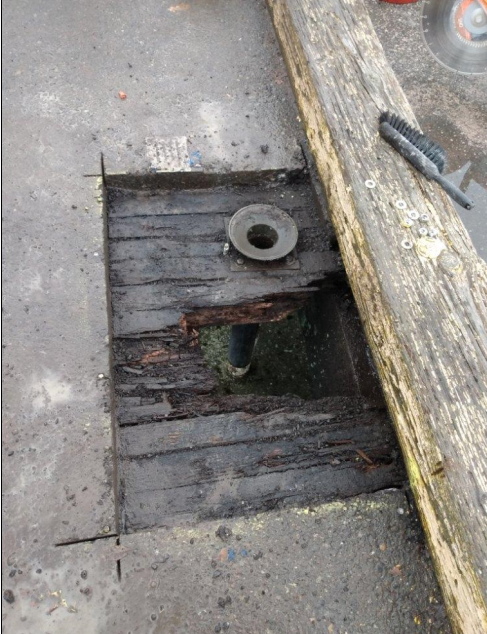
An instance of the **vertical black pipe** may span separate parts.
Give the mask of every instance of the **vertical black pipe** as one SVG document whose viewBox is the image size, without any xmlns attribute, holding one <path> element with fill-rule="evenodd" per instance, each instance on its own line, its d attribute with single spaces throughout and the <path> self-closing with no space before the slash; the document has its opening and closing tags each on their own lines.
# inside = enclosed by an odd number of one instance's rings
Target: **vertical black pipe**
<svg viewBox="0 0 487 634">
<path fill-rule="evenodd" d="M 242 369 L 247 368 L 250 364 L 259 328 L 259 324 L 245 324 L 241 325 L 232 325 L 228 355 L 228 361 L 232 367 Z"/>
</svg>

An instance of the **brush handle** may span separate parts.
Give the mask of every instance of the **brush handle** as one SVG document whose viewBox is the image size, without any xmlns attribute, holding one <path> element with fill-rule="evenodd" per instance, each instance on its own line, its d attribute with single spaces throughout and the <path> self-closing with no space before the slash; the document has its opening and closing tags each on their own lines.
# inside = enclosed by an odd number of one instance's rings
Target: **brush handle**
<svg viewBox="0 0 487 634">
<path fill-rule="evenodd" d="M 437 183 L 441 185 L 448 195 L 460 205 L 464 208 L 468 210 L 472 209 L 474 206 L 474 202 L 463 193 L 460 189 L 447 179 L 438 172 L 437 176 L 433 178 Z"/>
<path fill-rule="evenodd" d="M 382 137 L 416 168 L 420 172 L 428 179 L 438 182 L 448 194 L 451 197 L 459 204 L 466 209 L 472 209 L 474 205 L 473 201 L 466 196 L 460 189 L 441 175 L 436 165 L 431 161 L 419 150 L 387 122 L 382 122 L 379 127 L 379 131 Z"/>
</svg>

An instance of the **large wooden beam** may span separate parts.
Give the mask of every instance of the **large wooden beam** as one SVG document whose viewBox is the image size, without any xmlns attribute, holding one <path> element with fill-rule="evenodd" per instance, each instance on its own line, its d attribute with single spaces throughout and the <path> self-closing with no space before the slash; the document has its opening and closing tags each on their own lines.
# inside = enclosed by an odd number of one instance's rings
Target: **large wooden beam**
<svg viewBox="0 0 487 634">
<path fill-rule="evenodd" d="M 487 462 L 486 455 L 487 409 L 487 273 L 452 205 L 439 187 L 426 181 L 378 136 L 378 114 L 387 108 L 415 123 L 414 115 L 388 63 L 372 26 L 363 0 L 267 0 L 283 51 L 307 135 L 328 200 L 331 218 L 336 231 L 347 272 L 402 447 L 411 481 L 454 631 L 472 634 L 487 632 Z M 414 209 L 430 218 L 427 224 L 439 230 L 438 238 L 419 238 L 417 222 L 410 230 L 402 225 L 407 211 Z M 404 239 L 414 241 L 413 249 L 403 248 Z M 365 186 L 369 179 L 377 184 L 372 189 Z"/>
</svg>

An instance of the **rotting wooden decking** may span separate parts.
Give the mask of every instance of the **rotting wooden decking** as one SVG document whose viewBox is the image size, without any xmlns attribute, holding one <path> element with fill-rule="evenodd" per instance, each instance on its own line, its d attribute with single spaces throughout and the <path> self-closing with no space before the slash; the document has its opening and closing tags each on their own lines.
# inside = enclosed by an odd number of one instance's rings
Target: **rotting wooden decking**
<svg viewBox="0 0 487 634">
<path fill-rule="evenodd" d="M 291 186 L 243 187 L 224 190 L 133 192 L 110 190 L 108 209 L 109 254 L 114 333 L 114 379 L 118 427 L 120 488 L 123 530 L 131 531 L 213 517 L 225 517 L 293 504 L 310 504 L 399 485 L 405 480 L 392 427 L 383 409 L 371 409 L 365 399 L 353 397 L 324 398 L 309 402 L 293 396 L 228 395 L 219 393 L 217 378 L 204 359 L 197 336 L 200 326 L 277 320 L 301 306 L 318 288 L 343 282 L 342 266 L 333 249 L 334 235 L 328 223 L 319 218 L 310 185 L 295 184 Z M 299 270 L 232 271 L 230 260 L 222 251 L 225 240 L 224 216 L 230 217 L 238 208 L 255 202 L 276 204 L 292 215 L 300 231 L 298 246 Z M 346 360 L 334 359 L 335 367 Z"/>
<path fill-rule="evenodd" d="M 447 196 L 434 184 L 429 183 L 378 137 L 378 115 L 388 108 L 414 123 L 415 117 L 383 53 L 363 0 L 267 0 L 284 55 L 305 128 L 325 191 L 346 269 L 402 447 L 409 475 L 451 620 L 456 633 L 477 634 L 487 631 L 487 470 L 485 449 L 487 414 L 487 271 Z M 430 218 L 429 224 L 439 230 L 438 239 L 422 239 L 403 225 L 402 199 L 408 210 L 414 209 Z M 401 246 L 405 239 L 416 242 L 412 250 Z M 373 188 L 366 187 L 367 180 L 376 182 Z"/>
</svg>

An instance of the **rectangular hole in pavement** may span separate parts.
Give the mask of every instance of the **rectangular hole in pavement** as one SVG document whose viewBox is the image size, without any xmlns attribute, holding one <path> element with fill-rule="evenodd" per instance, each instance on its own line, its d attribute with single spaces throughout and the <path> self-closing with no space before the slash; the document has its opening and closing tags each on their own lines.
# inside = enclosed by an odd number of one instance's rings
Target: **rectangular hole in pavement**
<svg viewBox="0 0 487 634">
<path fill-rule="evenodd" d="M 107 197 L 108 254 L 113 336 L 113 376 L 117 426 L 119 493 L 122 531 L 131 531 L 253 512 L 289 504 L 298 505 L 375 490 L 402 482 L 404 472 L 395 459 L 396 442 L 384 410 L 366 408 L 355 353 L 360 348 L 365 357 L 364 341 L 347 335 L 354 306 L 349 297 L 330 224 L 324 218 L 308 178 L 250 179 L 247 184 L 227 182 L 214 188 L 195 182 L 192 188 L 185 173 L 184 188 L 178 188 L 173 176 L 168 187 L 145 191 L 108 186 Z M 274 204 L 290 214 L 300 228 L 297 249 L 299 268 L 237 271 L 223 251 L 226 238 L 225 222 L 241 207 L 255 203 Z M 261 334 L 252 371 L 239 388 L 225 386 L 217 367 L 223 361 L 230 324 L 255 320 L 256 313 L 263 322 Z M 357 452 L 357 447 L 368 457 L 365 461 Z"/>
</svg>

